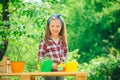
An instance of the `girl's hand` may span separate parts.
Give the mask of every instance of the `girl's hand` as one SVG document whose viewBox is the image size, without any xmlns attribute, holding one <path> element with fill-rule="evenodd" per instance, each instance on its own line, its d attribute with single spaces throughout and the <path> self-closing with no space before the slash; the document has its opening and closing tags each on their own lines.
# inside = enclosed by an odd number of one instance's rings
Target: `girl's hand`
<svg viewBox="0 0 120 80">
<path fill-rule="evenodd" d="M 58 70 L 57 63 L 53 63 L 52 68 L 54 70 Z"/>
<path fill-rule="evenodd" d="M 54 70 L 58 70 L 58 67 L 56 66 L 52 66 L 53 71 Z"/>
</svg>

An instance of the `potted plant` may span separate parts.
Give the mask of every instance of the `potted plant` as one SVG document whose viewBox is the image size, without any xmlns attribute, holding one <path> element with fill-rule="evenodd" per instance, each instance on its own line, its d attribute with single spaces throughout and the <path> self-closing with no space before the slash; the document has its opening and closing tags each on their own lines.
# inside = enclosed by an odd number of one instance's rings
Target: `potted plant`
<svg viewBox="0 0 120 80">
<path fill-rule="evenodd" d="M 16 41 L 13 43 L 13 42 L 8 46 L 13 46 L 9 49 L 13 51 L 9 52 L 12 53 L 8 56 L 10 57 L 11 65 L 11 69 L 13 73 L 19 72 L 23 72 L 25 63 L 23 59 L 25 54 L 27 50 L 23 50 L 24 48 L 20 42 Z M 13 49 L 12 50 L 12 48 L 13 48 Z"/>
<path fill-rule="evenodd" d="M 18 72 L 23 72 L 24 68 L 24 62 L 14 62 L 16 61 L 13 62 L 12 60 L 11 64 L 11 68 L 13 73 Z"/>
<path fill-rule="evenodd" d="M 13 73 L 16 72 L 23 72 L 24 68 L 24 66 L 25 62 L 21 60 L 21 59 L 23 55 L 19 54 L 14 56 L 15 58 L 15 60 L 13 61 L 11 61 L 11 68 Z"/>
</svg>

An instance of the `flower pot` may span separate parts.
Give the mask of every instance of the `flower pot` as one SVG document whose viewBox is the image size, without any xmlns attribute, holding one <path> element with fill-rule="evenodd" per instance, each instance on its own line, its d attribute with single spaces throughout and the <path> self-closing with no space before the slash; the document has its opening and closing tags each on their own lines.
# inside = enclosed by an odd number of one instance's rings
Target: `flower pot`
<svg viewBox="0 0 120 80">
<path fill-rule="evenodd" d="M 11 62 L 11 68 L 13 73 L 16 73 L 23 72 L 24 68 L 24 62 Z"/>
<path fill-rule="evenodd" d="M 69 72 L 76 72 L 77 71 L 78 63 L 79 62 L 67 62 L 66 65 L 66 70 L 64 71 Z"/>
</svg>

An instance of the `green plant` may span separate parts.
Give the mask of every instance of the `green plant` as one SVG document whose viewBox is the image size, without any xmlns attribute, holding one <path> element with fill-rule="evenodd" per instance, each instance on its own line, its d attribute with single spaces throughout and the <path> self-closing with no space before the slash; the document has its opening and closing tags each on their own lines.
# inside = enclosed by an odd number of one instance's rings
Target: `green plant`
<svg viewBox="0 0 120 80">
<path fill-rule="evenodd" d="M 12 61 L 24 61 L 24 57 L 26 53 L 27 52 L 29 47 L 27 46 L 29 45 L 24 44 L 23 46 L 23 41 L 26 39 L 21 38 L 23 39 L 15 40 L 13 39 L 9 40 L 9 46 L 7 51 L 9 51 L 10 54 L 5 55 L 11 58 L 9 59 Z M 9 52 L 7 52 L 7 53 L 8 53 Z"/>
<path fill-rule="evenodd" d="M 114 78 L 119 75 L 115 75 L 117 73 L 113 74 L 113 72 L 115 72 L 116 67 L 119 67 L 120 65 L 120 61 L 117 59 L 112 55 L 102 55 L 104 56 L 100 56 L 91 60 L 89 63 L 86 63 L 80 64 L 79 69 L 79 71 L 83 71 L 87 73 L 88 79 L 89 80 L 111 80 L 111 79 L 113 76 L 114 75 Z"/>
<path fill-rule="evenodd" d="M 68 59 L 67 60 L 68 62 L 73 61 L 77 61 L 79 59 L 80 55 L 78 53 L 78 49 L 73 50 L 75 51 L 69 52 L 68 53 L 68 57 L 67 55 Z"/>
</svg>

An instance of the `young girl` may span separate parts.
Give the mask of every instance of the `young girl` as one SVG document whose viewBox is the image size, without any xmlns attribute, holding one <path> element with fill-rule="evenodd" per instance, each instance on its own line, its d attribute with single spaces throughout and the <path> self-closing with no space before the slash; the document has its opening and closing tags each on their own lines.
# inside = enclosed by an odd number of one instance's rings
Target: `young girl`
<svg viewBox="0 0 120 80">
<path fill-rule="evenodd" d="M 66 33 L 66 27 L 61 17 L 61 15 L 57 15 L 55 14 L 53 15 L 48 19 L 46 29 L 45 36 L 40 42 L 38 55 L 38 59 L 39 61 L 43 59 L 43 58 L 47 56 L 48 57 L 53 60 L 52 71 L 57 71 L 57 65 L 60 64 L 60 63 L 65 61 L 67 57 L 67 53 L 68 49 L 67 48 Z M 57 77 L 59 76 L 53 77 L 47 77 L 47 76 L 43 78 L 46 80 L 64 80 L 64 77 Z"/>
</svg>

